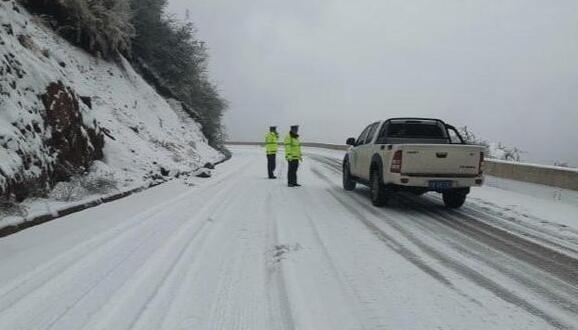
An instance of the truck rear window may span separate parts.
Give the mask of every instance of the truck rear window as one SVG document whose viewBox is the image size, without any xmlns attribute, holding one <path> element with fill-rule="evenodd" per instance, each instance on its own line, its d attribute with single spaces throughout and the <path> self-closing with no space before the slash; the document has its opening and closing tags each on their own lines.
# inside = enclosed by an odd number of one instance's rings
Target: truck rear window
<svg viewBox="0 0 578 330">
<path fill-rule="evenodd" d="M 440 126 L 432 124 L 416 123 L 390 123 L 387 132 L 387 136 L 393 138 L 408 138 L 431 139 L 446 139 L 444 132 Z"/>
</svg>

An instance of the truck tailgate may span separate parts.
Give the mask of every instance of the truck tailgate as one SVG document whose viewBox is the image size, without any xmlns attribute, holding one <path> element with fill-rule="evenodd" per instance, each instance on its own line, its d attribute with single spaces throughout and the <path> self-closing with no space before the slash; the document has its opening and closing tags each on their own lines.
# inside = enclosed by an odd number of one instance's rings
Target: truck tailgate
<svg viewBox="0 0 578 330">
<path fill-rule="evenodd" d="M 396 146 L 398 150 L 402 150 L 403 158 L 401 172 L 402 174 L 422 176 L 475 176 L 479 174 L 480 158 L 480 153 L 486 150 L 482 146 L 442 144 L 406 144 Z"/>
</svg>

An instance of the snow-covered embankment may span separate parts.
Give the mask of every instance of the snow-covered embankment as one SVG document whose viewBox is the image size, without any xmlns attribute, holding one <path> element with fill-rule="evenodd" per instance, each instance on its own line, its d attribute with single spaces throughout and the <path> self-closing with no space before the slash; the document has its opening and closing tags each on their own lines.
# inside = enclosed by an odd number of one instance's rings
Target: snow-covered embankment
<svg viewBox="0 0 578 330">
<path fill-rule="evenodd" d="M 2 1 L 0 5 L 0 128 L 0 195 L 4 202 L 29 198 L 20 205 L 28 206 L 28 210 L 18 209 L 19 217 L 48 210 L 56 199 L 60 204 L 87 198 L 103 192 L 120 191 L 167 179 L 181 173 L 194 171 L 206 163 L 220 161 L 224 156 L 209 146 L 201 131 L 201 126 L 189 117 L 175 100 L 167 101 L 142 79 L 125 59 L 109 62 L 97 58 L 73 46 L 40 23 L 40 19 L 29 14 L 14 1 Z M 78 178 L 85 168 L 90 173 L 74 185 L 58 182 Z M 16 219 L 0 213 L 0 227 Z"/>
</svg>

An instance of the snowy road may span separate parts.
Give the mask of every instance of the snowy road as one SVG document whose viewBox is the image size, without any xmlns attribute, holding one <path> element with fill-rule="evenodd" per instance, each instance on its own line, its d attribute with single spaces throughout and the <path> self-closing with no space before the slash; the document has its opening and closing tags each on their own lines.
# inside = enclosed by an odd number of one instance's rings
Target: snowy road
<svg viewBox="0 0 578 330">
<path fill-rule="evenodd" d="M 191 187 L 175 181 L 119 201 L 104 205 L 0 239 L 0 328 L 5 329 L 421 329 L 521 329 L 578 328 L 578 231 L 569 227 L 559 231 L 554 226 L 540 227 L 549 221 L 541 214 L 521 214 L 529 221 L 520 221 L 511 209 L 500 208 L 497 200 L 516 200 L 516 194 L 489 187 L 481 188 L 460 211 L 446 211 L 437 196 L 412 197 L 402 196 L 385 208 L 372 208 L 364 188 L 348 194 L 340 188 L 339 154 L 310 149 L 300 170 L 301 188 L 286 188 L 284 180 L 265 180 L 265 158 L 261 149 L 237 147 L 233 159 L 219 167 L 214 177 Z M 560 212 L 575 212 L 570 206 Z M 281 162 L 280 173 L 285 172 L 285 164 Z"/>
</svg>

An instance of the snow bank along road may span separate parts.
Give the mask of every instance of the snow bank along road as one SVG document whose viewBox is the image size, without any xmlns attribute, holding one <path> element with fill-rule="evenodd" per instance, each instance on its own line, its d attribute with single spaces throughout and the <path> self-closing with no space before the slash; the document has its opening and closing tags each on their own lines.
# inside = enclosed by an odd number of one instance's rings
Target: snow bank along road
<svg viewBox="0 0 578 330">
<path fill-rule="evenodd" d="M 500 202 L 517 200 L 518 194 L 490 187 L 481 188 L 461 211 L 446 211 L 436 195 L 417 197 L 401 196 L 385 208 L 372 208 L 363 188 L 349 194 L 340 188 L 340 154 L 309 148 L 299 175 L 303 188 L 287 188 L 284 180 L 267 180 L 263 151 L 254 147 L 236 147 L 233 159 L 219 167 L 215 176 L 192 187 L 176 181 L 112 203 L 95 208 L 0 239 L 0 328 L 5 329 L 396 329 L 518 329 L 578 328 L 578 231 L 567 225 L 553 225 L 541 214 L 514 213 L 515 207 L 502 207 Z M 576 211 L 568 206 L 560 206 L 561 213 Z M 280 162 L 280 175 L 285 172 L 284 162 Z"/>
</svg>

